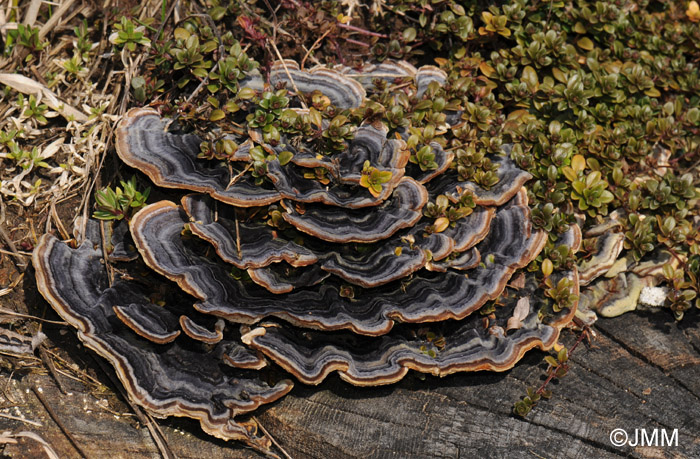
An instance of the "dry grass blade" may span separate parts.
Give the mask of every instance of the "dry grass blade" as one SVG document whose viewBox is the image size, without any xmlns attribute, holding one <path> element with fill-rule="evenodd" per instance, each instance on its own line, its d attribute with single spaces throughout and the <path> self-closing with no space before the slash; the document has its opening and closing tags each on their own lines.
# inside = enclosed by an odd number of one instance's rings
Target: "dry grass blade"
<svg viewBox="0 0 700 459">
<path fill-rule="evenodd" d="M 58 455 L 52 447 L 42 437 L 37 434 L 33 432 L 25 431 L 18 432 L 13 434 L 8 431 L 4 431 L 0 436 L 0 444 L 7 443 L 17 443 L 16 438 L 22 438 L 22 437 L 31 439 L 41 444 L 45 452 L 50 459 L 59 459 Z"/>
<path fill-rule="evenodd" d="M 48 106 L 62 115 L 65 119 L 69 121 L 73 120 L 81 122 L 85 122 L 89 119 L 86 115 L 77 109 L 59 100 L 55 93 L 42 84 L 23 75 L 7 73 L 0 73 L 0 83 L 6 85 L 19 92 L 29 95 L 35 95 L 43 100 Z"/>
<path fill-rule="evenodd" d="M 52 15 L 48 21 L 42 27 L 39 32 L 39 37 L 43 38 L 56 26 L 63 16 L 70 8 L 75 2 L 75 0 L 66 0 Z"/>
<path fill-rule="evenodd" d="M 296 85 L 294 80 L 285 62 L 285 61 L 276 45 L 274 42 L 270 42 L 274 50 L 276 55 L 283 67 L 287 76 L 292 84 L 295 92 L 300 98 L 300 103 L 304 109 L 307 109 L 308 107 L 304 101 L 303 96 Z"/>
<path fill-rule="evenodd" d="M 68 323 L 63 321 L 56 321 L 45 319 L 38 317 L 30 315 L 20 313 L 0 307 L 0 314 L 5 314 L 18 317 L 25 318 L 46 323 L 58 325 L 68 325 Z"/>
<path fill-rule="evenodd" d="M 10 414 L 0 413 L 0 418 L 2 418 L 19 421 L 36 427 L 45 427 L 39 422 L 35 421 L 16 416 L 8 415 Z"/>
<path fill-rule="evenodd" d="M 42 0 L 32 0 L 27 9 L 22 23 L 29 26 L 33 26 L 36 21 L 42 2 Z"/>
</svg>

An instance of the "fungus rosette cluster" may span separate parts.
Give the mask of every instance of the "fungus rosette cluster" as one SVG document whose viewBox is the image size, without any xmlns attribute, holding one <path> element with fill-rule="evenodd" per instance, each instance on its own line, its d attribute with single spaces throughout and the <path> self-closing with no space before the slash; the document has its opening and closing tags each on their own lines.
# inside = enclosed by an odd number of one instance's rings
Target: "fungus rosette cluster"
<svg viewBox="0 0 700 459">
<path fill-rule="evenodd" d="M 128 232 L 115 228 L 109 245 L 104 248 L 94 222 L 85 242 L 75 249 L 47 234 L 34 253 L 39 289 L 87 345 L 111 361 L 132 398 L 158 416 L 188 416 L 199 420 L 206 431 L 221 438 L 238 439 L 265 446 L 251 421 L 233 419 L 289 392 L 292 382 L 275 377 L 281 367 L 304 384 L 318 384 L 333 371 L 354 385 L 380 385 L 399 381 L 410 369 L 441 376 L 461 371 L 510 369 L 531 347 L 550 348 L 574 313 L 575 306 L 552 309 L 535 274 L 517 271 L 530 263 L 544 247 L 549 235 L 532 227 L 524 184 L 530 177 L 509 159 L 509 148 L 489 158 L 498 179 L 487 188 L 462 178 L 454 155 L 437 142 L 407 147 L 411 126 L 388 127 L 381 119 L 366 117 L 329 151 L 316 135 L 288 130 L 273 142 L 266 142 L 266 132 L 249 124 L 246 132 L 220 134 L 237 146 L 225 161 L 202 158 L 202 136 L 184 132 L 152 108 L 131 109 L 117 128 L 117 150 L 121 159 L 176 197 L 147 205 L 130 220 Z M 303 108 L 298 96 L 323 97 L 332 112 L 365 113 L 377 87 L 394 84 L 405 100 L 429 100 L 431 89 L 447 85 L 445 73 L 434 67 L 415 68 L 405 63 L 386 63 L 359 70 L 318 68 L 306 72 L 290 61 L 272 66 L 267 84 L 256 71 L 238 83 L 260 95 L 271 86 L 278 92 L 286 85 L 292 117 L 311 117 L 311 109 Z M 132 239 L 141 260 L 122 262 L 113 277 L 104 269 L 112 246 L 121 261 Z M 458 107 L 452 107 L 438 128 L 447 133 L 464 123 Z M 556 242 L 577 251 L 581 236 L 574 226 Z M 553 281 L 567 277 L 578 294 L 576 268 L 552 274 Z M 431 152 L 429 164 L 421 168 L 412 159 L 417 150 Z M 318 134 L 331 126 L 333 121 L 323 117 L 317 128 Z"/>
</svg>

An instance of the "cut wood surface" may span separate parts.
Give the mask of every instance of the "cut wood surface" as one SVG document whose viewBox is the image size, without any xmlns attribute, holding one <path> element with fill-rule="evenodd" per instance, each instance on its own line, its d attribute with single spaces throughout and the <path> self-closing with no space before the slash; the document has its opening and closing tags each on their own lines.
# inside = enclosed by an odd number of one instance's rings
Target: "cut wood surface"
<svg viewBox="0 0 700 459">
<path fill-rule="evenodd" d="M 571 371 L 552 386 L 553 398 L 540 402 L 524 420 L 512 415 L 512 404 L 524 395 L 527 387 L 540 386 L 546 372 L 541 352 L 531 352 L 513 370 L 503 373 L 460 374 L 442 378 L 412 374 L 397 385 L 357 389 L 334 376 L 315 388 L 297 383 L 292 392 L 281 400 L 254 413 L 257 420 L 291 458 L 387 457 L 406 458 L 445 457 L 507 457 L 560 458 L 621 457 L 700 457 L 700 325 L 695 311 L 677 324 L 666 311 L 652 314 L 631 313 L 615 319 L 601 319 L 595 326 L 596 338 L 579 346 L 571 356 Z M 0 411 L 0 431 L 30 431 L 39 434 L 62 457 L 81 457 L 64 432 L 68 433 L 89 458 L 142 458 L 161 457 L 148 431 L 118 395 L 118 390 L 96 361 L 100 358 L 80 346 L 68 326 L 44 325 L 49 340 L 47 347 L 99 381 L 89 385 L 66 376 L 71 373 L 64 370 L 56 373 L 67 394 L 62 394 L 52 374 L 42 371 L 1 372 L 5 406 L 15 405 Z M 174 455 L 183 458 L 230 458 L 259 457 L 258 453 L 239 444 L 220 441 L 203 434 L 195 421 L 169 418 L 158 422 Z M 626 430 L 633 442 L 636 428 L 651 434 L 657 429 L 659 446 L 613 446 L 609 434 L 617 428 Z M 46 457 L 42 445 L 29 438 L 17 438 L 18 443 L 5 445 L 4 453 L 11 457 Z M 669 437 L 677 429 L 678 446 L 660 446 L 664 430 Z M 560 341 L 569 347 L 577 337 L 572 331 L 565 331 Z M 28 419 L 31 423 L 10 419 L 6 415 Z M 45 404 L 37 397 L 32 387 L 42 393 Z M 26 292 L 27 297 L 40 302 L 35 293 Z"/>
</svg>

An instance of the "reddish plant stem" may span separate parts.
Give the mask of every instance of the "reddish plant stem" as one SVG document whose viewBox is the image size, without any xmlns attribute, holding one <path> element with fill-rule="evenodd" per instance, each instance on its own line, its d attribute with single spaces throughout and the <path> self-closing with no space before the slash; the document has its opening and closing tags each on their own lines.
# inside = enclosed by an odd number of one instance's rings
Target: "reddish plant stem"
<svg viewBox="0 0 700 459">
<path fill-rule="evenodd" d="M 338 27 L 357 32 L 366 35 L 373 36 L 381 38 L 389 38 L 387 35 L 369 31 L 365 29 L 347 24 L 342 23 L 338 22 L 337 25 Z"/>
<path fill-rule="evenodd" d="M 366 43 L 348 38 L 345 38 L 345 40 L 349 43 L 356 44 L 356 45 L 368 48 L 370 47 L 370 45 Z"/>
<path fill-rule="evenodd" d="M 544 391 L 551 380 L 555 377 L 556 371 L 561 365 L 561 364 L 551 370 L 548 376 L 541 386 L 537 389 L 536 393 L 541 395 Z M 587 334 L 590 326 L 585 326 L 581 333 L 574 344 L 572 346 L 568 353 L 569 356 L 574 352 L 576 348 L 582 341 Z"/>
</svg>

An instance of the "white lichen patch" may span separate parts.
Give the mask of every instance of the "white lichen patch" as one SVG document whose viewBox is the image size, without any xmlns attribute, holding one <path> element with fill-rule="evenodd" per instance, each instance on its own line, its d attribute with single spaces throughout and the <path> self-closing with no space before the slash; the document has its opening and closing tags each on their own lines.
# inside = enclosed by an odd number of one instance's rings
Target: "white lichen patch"
<svg viewBox="0 0 700 459">
<path fill-rule="evenodd" d="M 668 293 L 668 288 L 664 287 L 644 287 L 641 292 L 639 299 L 639 303 L 647 306 L 656 307 L 661 307 L 664 303 Z"/>
</svg>

